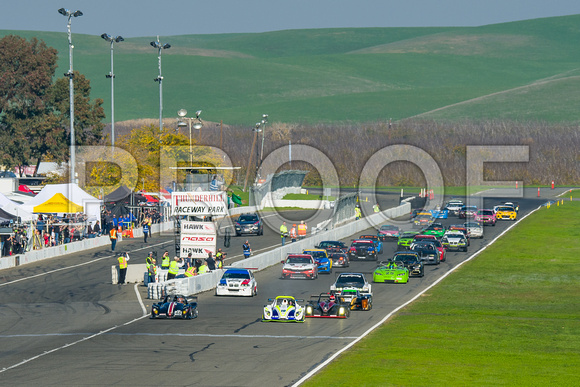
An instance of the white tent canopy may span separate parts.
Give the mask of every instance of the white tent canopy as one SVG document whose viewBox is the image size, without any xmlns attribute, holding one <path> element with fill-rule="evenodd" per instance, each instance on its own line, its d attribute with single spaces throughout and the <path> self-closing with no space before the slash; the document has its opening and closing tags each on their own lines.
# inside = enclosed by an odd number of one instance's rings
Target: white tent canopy
<svg viewBox="0 0 580 387">
<path fill-rule="evenodd" d="M 0 193 L 0 208 L 9 213 L 16 216 L 20 217 L 22 221 L 29 221 L 36 217 L 32 213 L 26 210 L 19 204 L 11 200 L 6 196 L 2 193 Z"/>
<path fill-rule="evenodd" d="M 53 197 L 55 194 L 60 193 L 73 203 L 84 207 L 84 212 L 87 216 L 89 221 L 99 220 L 102 200 L 96 198 L 87 193 L 74 183 L 69 183 L 67 184 L 54 184 L 45 186 L 34 198 L 21 206 L 25 211 L 34 212 L 33 208 L 44 203 Z"/>
</svg>

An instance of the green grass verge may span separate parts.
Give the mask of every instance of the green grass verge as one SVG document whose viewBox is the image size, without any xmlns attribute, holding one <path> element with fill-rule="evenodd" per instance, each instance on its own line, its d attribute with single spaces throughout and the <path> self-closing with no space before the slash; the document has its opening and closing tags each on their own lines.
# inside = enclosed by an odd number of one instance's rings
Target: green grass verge
<svg viewBox="0 0 580 387">
<path fill-rule="evenodd" d="M 575 189 L 577 190 L 572 190 L 572 192 L 568 194 L 563 195 L 562 198 L 567 198 L 569 199 L 571 197 L 576 199 L 580 198 L 580 189 Z"/>
<path fill-rule="evenodd" d="M 580 303 L 579 297 L 580 267 L 577 260 L 580 255 L 580 203 L 567 201 L 562 205 L 543 208 L 525 220 L 479 256 L 456 271 L 414 303 L 403 310 L 308 381 L 305 385 L 360 386 L 399 385 L 411 386 L 458 385 L 570 386 L 578 384 L 580 373 Z"/>
</svg>

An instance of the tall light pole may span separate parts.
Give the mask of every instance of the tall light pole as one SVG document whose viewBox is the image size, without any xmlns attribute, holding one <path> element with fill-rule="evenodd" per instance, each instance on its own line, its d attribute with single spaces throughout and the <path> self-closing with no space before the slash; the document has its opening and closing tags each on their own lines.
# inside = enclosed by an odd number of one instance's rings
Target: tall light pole
<svg viewBox="0 0 580 387">
<path fill-rule="evenodd" d="M 257 137 L 257 134 L 261 131 L 260 127 L 262 123 L 257 123 L 256 122 L 254 130 L 253 128 L 254 133 L 252 145 L 250 155 L 248 162 L 248 164 L 244 187 L 243 191 L 245 192 L 247 187 L 248 180 L 249 178 L 250 168 L 252 164 L 252 158 Z"/>
<path fill-rule="evenodd" d="M 268 122 L 268 114 L 264 114 L 263 113 L 261 122 L 262 130 L 262 139 L 260 157 L 260 165 L 263 159 L 264 143 L 265 131 L 265 127 Z"/>
<path fill-rule="evenodd" d="M 265 127 L 268 122 L 268 114 L 264 114 L 263 113 L 261 122 L 262 132 L 262 136 L 261 149 L 260 154 L 259 165 L 257 168 L 257 175 L 256 179 L 260 178 L 259 170 L 261 166 L 263 158 L 264 147 L 265 131 Z"/>
<path fill-rule="evenodd" d="M 158 67 L 159 73 L 158 77 L 153 80 L 159 83 L 159 124 L 160 136 L 163 128 L 162 117 L 163 110 L 162 89 L 162 82 L 163 78 L 161 68 L 161 53 L 163 49 L 168 49 L 172 46 L 168 43 L 162 44 L 159 41 L 159 36 L 157 36 L 157 40 L 149 43 L 151 46 L 158 49 Z"/>
<path fill-rule="evenodd" d="M 75 144 L 76 146 L 74 127 L 74 88 L 73 79 L 74 75 L 73 70 L 73 51 L 74 47 L 72 43 L 71 30 L 71 22 L 73 17 L 78 17 L 84 14 L 79 10 L 72 12 L 69 9 L 61 8 L 57 11 L 62 15 L 68 18 L 67 27 L 69 50 L 69 71 L 63 75 L 69 78 L 69 97 L 70 103 L 69 107 L 70 123 L 70 182 L 75 184 Z"/>
<path fill-rule="evenodd" d="M 113 59 L 114 51 L 114 42 L 120 42 L 124 41 L 122 36 L 111 37 L 113 36 L 104 33 L 100 36 L 106 41 L 110 42 L 111 64 L 111 72 L 105 77 L 111 79 L 111 144 L 114 148 L 115 136 L 115 132 L 114 127 L 115 123 L 114 114 L 114 77 L 115 77 L 113 69 L 114 69 L 114 63 Z"/>
<path fill-rule="evenodd" d="M 177 112 L 180 119 L 184 119 L 189 120 L 187 124 L 182 121 L 178 121 L 178 127 L 188 126 L 189 130 L 189 137 L 190 159 L 190 167 L 194 166 L 193 165 L 193 157 L 192 136 L 192 127 L 197 130 L 201 130 L 203 126 L 203 123 L 199 117 L 201 116 L 202 110 L 196 111 L 196 117 L 187 117 L 187 109 L 181 109 Z M 196 120 L 195 121 L 192 126 L 192 120 Z"/>
</svg>

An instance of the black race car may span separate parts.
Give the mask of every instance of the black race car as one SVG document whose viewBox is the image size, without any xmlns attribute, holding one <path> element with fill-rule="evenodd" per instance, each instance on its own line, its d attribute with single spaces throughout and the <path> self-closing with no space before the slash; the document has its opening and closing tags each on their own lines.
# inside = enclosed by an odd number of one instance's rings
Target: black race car
<svg viewBox="0 0 580 387">
<path fill-rule="evenodd" d="M 439 252 L 437 248 L 433 242 L 425 241 L 419 241 L 412 244 L 410 250 L 417 253 L 424 264 L 438 265 L 440 262 Z"/>
<path fill-rule="evenodd" d="M 397 252 L 391 260 L 392 261 L 397 261 L 402 262 L 409 271 L 409 276 L 420 277 L 424 277 L 424 265 L 418 253 L 414 251 L 404 251 L 402 252 Z"/>
<path fill-rule="evenodd" d="M 306 306 L 306 317 L 329 318 L 348 318 L 350 314 L 350 303 L 345 302 L 338 297 L 333 293 L 321 293 L 318 295 L 312 295 L 310 301 Z"/>
<path fill-rule="evenodd" d="M 348 251 L 349 257 L 351 260 L 356 259 L 373 260 L 377 260 L 377 249 L 374 241 L 366 239 L 362 240 L 354 240 L 351 245 Z"/>
<path fill-rule="evenodd" d="M 315 248 L 328 250 L 327 251 L 327 252 L 334 251 L 337 249 L 341 250 L 345 253 L 348 249 L 348 247 L 344 242 L 340 241 L 322 241 L 317 245 L 316 244 Z"/>
<path fill-rule="evenodd" d="M 184 295 L 168 295 L 160 302 L 152 304 L 150 319 L 162 318 L 175 319 L 193 319 L 198 317 L 197 302 L 197 297 L 190 297 L 190 301 Z"/>
</svg>

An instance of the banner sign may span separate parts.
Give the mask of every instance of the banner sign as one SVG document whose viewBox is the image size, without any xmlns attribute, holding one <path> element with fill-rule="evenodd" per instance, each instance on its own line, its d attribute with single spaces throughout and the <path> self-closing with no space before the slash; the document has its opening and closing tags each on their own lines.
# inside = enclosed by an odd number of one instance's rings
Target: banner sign
<svg viewBox="0 0 580 387">
<path fill-rule="evenodd" d="M 203 259 L 208 258 L 210 251 L 214 257 L 215 256 L 216 250 L 215 245 L 211 246 L 187 245 L 180 245 L 180 258 L 184 258 L 188 257 L 188 254 L 191 253 L 193 258 L 199 258 Z"/>
<path fill-rule="evenodd" d="M 172 214 L 177 216 L 184 215 L 200 216 L 209 215 L 213 216 L 220 215 L 228 215 L 227 208 L 226 192 L 204 191 L 196 191 L 194 192 L 172 192 L 171 199 Z"/>
<path fill-rule="evenodd" d="M 208 246 L 216 246 L 216 235 L 203 235 L 181 234 L 181 245 L 185 245 Z"/>
<path fill-rule="evenodd" d="M 181 221 L 181 234 L 192 234 L 201 235 L 199 234 L 208 235 L 216 235 L 216 228 L 213 222 L 203 222 L 185 221 Z"/>
</svg>

